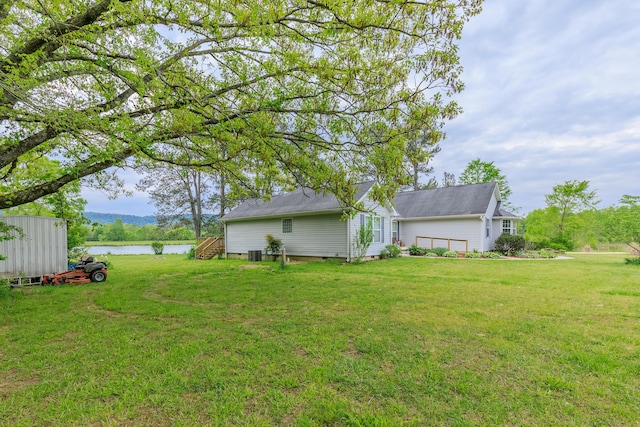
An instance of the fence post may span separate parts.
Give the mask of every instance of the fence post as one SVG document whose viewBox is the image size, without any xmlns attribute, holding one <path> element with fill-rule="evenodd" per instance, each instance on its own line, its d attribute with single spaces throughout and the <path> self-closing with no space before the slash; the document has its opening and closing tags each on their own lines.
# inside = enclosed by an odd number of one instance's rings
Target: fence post
<svg viewBox="0 0 640 427">
<path fill-rule="evenodd" d="M 281 253 L 281 258 L 283 265 L 286 265 L 287 261 L 286 254 L 286 249 L 284 248 L 282 248 Z"/>
</svg>

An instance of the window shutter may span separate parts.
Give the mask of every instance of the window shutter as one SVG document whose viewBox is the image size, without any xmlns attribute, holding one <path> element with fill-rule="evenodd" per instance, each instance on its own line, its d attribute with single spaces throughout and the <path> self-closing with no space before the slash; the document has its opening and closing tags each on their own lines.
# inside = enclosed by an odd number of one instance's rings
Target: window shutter
<svg viewBox="0 0 640 427">
<path fill-rule="evenodd" d="M 364 226 L 366 227 L 365 219 L 365 215 L 364 214 L 360 214 L 360 225 L 361 227 Z M 358 228 L 360 228 L 359 226 Z"/>
<path fill-rule="evenodd" d="M 384 225 L 385 221 L 383 220 L 386 218 L 382 217 L 381 218 L 380 220 L 381 224 L 381 243 L 384 243 Z"/>
</svg>

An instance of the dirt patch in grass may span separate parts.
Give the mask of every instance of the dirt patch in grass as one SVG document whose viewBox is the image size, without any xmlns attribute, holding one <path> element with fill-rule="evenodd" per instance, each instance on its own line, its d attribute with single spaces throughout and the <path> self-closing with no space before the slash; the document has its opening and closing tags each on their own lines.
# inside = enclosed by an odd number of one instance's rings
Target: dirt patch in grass
<svg viewBox="0 0 640 427">
<path fill-rule="evenodd" d="M 240 265 L 238 269 L 241 271 L 245 269 L 261 269 L 265 270 L 269 268 L 269 266 L 267 266 L 259 264 L 243 264 L 245 265 Z"/>
<path fill-rule="evenodd" d="M 123 313 L 118 311 L 106 309 L 99 306 L 93 302 L 85 306 L 85 308 L 88 311 L 104 315 L 110 318 L 135 318 L 139 316 L 133 314 Z"/>
<path fill-rule="evenodd" d="M 139 316 L 133 314 L 120 312 L 114 310 L 110 310 L 100 306 L 97 304 L 88 290 L 85 290 L 73 305 L 80 311 L 91 313 L 96 313 L 105 316 L 109 318 L 135 318 Z"/>
<path fill-rule="evenodd" d="M 0 376 L 0 397 L 6 398 L 12 393 L 17 391 L 25 387 L 37 384 L 40 382 L 40 378 L 38 375 L 34 375 L 26 377 L 21 377 L 20 373 L 15 369 L 13 369 Z"/>
</svg>

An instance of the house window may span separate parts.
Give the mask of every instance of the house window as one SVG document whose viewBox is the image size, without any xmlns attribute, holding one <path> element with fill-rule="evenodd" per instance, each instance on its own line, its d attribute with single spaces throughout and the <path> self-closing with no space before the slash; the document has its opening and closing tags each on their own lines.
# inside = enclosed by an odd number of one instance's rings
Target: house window
<svg viewBox="0 0 640 427">
<path fill-rule="evenodd" d="M 396 243 L 399 241 L 399 224 L 397 221 L 393 221 L 395 222 L 392 222 L 392 240 L 395 244 Z"/>
<path fill-rule="evenodd" d="M 382 242 L 381 222 L 381 218 L 379 217 L 373 217 L 373 233 L 374 239 L 373 237 L 373 242 L 377 243 Z"/>
<path fill-rule="evenodd" d="M 514 234 L 514 231 L 512 227 L 512 221 L 510 220 L 503 220 L 502 223 L 502 233 Z"/>
<path fill-rule="evenodd" d="M 372 231 L 373 235 L 373 243 L 380 243 L 384 242 L 384 223 L 383 218 L 377 216 L 365 215 L 361 215 L 361 222 L 364 226 Z"/>
<path fill-rule="evenodd" d="M 486 218 L 485 221 L 486 234 L 486 238 L 490 238 L 491 236 L 491 222 L 489 218 Z"/>
<path fill-rule="evenodd" d="M 292 233 L 293 231 L 293 222 L 292 218 L 284 218 L 286 219 L 282 219 L 282 233 L 285 234 Z"/>
</svg>

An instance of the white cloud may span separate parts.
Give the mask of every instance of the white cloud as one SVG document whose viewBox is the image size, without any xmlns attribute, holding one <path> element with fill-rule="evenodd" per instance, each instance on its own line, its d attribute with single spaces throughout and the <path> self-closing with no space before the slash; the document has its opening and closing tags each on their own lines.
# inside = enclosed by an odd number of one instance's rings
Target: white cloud
<svg viewBox="0 0 640 427">
<path fill-rule="evenodd" d="M 544 194 L 549 193 L 554 185 L 570 179 L 588 179 L 605 204 L 615 203 L 624 194 L 640 194 L 640 83 L 637 76 L 640 60 L 640 3 L 623 1 L 535 0 L 524 2 L 505 0 L 487 0 L 482 14 L 474 18 L 465 29 L 460 52 L 465 70 L 463 78 L 468 88 L 457 99 L 466 112 L 445 127 L 448 136 L 433 164 L 440 179 L 444 171 L 459 174 L 469 161 L 479 157 L 484 161 L 493 161 L 509 179 L 514 204 L 523 207 L 524 212 L 544 206 Z"/>
</svg>

